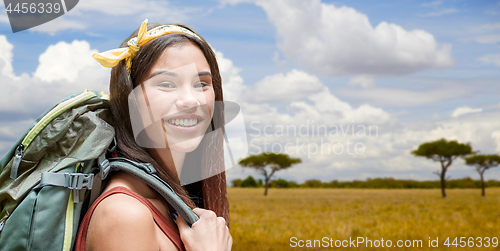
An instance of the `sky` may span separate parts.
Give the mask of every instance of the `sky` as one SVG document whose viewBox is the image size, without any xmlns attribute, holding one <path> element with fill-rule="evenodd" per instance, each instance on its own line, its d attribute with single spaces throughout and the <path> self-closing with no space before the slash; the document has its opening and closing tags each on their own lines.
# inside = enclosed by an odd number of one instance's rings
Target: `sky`
<svg viewBox="0 0 500 251">
<path fill-rule="evenodd" d="M 150 23 L 183 23 L 193 28 L 207 40 L 216 53 L 223 80 L 224 99 L 239 103 L 246 128 L 247 142 L 235 140 L 230 145 L 236 150 L 248 149 L 248 155 L 272 151 L 300 158 L 302 163 L 276 173 L 274 177 L 302 182 L 311 178 L 326 181 L 392 177 L 400 179 L 438 180 L 434 172 L 439 170 L 439 163 L 409 153 L 423 143 L 443 138 L 471 144 L 473 149 L 483 154 L 500 154 L 500 1 L 471 0 L 415 1 L 406 0 L 396 1 L 244 0 L 200 1 L 116 0 L 81 0 L 75 8 L 59 18 L 28 30 L 12 33 L 4 6 L 0 8 L 0 155 L 4 154 L 39 115 L 67 94 L 89 89 L 108 92 L 109 72 L 90 56 L 94 53 L 116 48 L 147 18 Z M 464 164 L 464 159 L 457 159 L 446 174 L 451 178 L 480 178 L 473 168 Z M 260 174 L 237 166 L 226 171 L 228 180 Z M 486 172 L 486 179 L 500 179 L 500 167 Z"/>
</svg>

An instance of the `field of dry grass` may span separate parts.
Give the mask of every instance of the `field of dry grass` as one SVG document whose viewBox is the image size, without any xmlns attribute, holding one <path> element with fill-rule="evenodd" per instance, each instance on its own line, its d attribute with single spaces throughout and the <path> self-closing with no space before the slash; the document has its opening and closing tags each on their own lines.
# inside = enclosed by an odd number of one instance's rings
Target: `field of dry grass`
<svg viewBox="0 0 500 251">
<path fill-rule="evenodd" d="M 368 248 L 363 244 L 350 248 L 340 248 L 344 250 L 398 250 L 402 249 L 419 250 L 448 250 L 458 249 L 453 245 L 445 246 L 444 242 L 449 236 L 451 245 L 455 237 L 464 237 L 465 241 L 474 239 L 473 245 L 478 246 L 480 236 L 483 247 L 464 247 L 459 250 L 500 250 L 500 244 L 496 247 L 485 248 L 485 237 L 495 237 L 500 239 L 500 189 L 496 188 L 487 189 L 485 198 L 481 197 L 479 189 L 447 189 L 448 198 L 440 198 L 440 189 L 422 190 L 328 189 L 270 189 L 267 197 L 263 196 L 263 188 L 228 188 L 228 195 L 230 206 L 230 229 L 234 241 L 233 250 L 292 250 L 299 249 L 316 250 L 335 249 L 330 247 L 319 247 L 320 241 L 316 242 L 316 248 L 290 247 L 301 244 L 306 245 L 306 240 L 320 240 L 324 237 L 328 238 L 329 246 L 337 240 L 347 240 L 362 237 L 374 241 L 384 239 L 385 247 L 390 239 L 393 247 Z M 394 248 L 398 240 L 422 240 L 422 248 Z M 432 241 L 438 238 L 439 248 L 429 248 L 429 236 Z M 297 242 L 304 239 L 303 243 Z"/>
</svg>

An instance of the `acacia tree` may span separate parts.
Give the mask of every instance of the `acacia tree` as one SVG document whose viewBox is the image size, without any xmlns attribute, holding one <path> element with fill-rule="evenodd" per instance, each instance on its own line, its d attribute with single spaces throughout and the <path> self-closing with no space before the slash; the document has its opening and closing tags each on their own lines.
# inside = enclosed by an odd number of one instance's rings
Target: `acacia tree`
<svg viewBox="0 0 500 251">
<path fill-rule="evenodd" d="M 435 161 L 439 161 L 441 165 L 441 170 L 434 173 L 440 177 L 442 194 L 443 198 L 446 197 L 445 186 L 446 172 L 454 160 L 459 157 L 463 157 L 472 154 L 472 149 L 469 143 L 465 144 L 459 143 L 455 140 L 451 141 L 448 141 L 444 139 L 441 139 L 436 141 L 424 143 L 419 146 L 418 149 L 411 152 L 413 155 L 427 158 Z"/>
<path fill-rule="evenodd" d="M 290 168 L 294 164 L 301 163 L 301 159 L 297 158 L 291 158 L 286 154 L 267 153 L 263 153 L 258 155 L 252 155 L 239 161 L 239 164 L 244 167 L 252 168 L 256 170 L 262 174 L 265 178 L 264 182 L 265 186 L 265 190 L 264 195 L 267 196 L 267 192 L 269 187 L 271 177 L 273 176 L 276 171 L 282 170 Z"/>
<path fill-rule="evenodd" d="M 500 163 L 500 156 L 498 155 L 474 155 L 476 156 L 472 156 L 465 159 L 467 165 L 475 166 L 476 170 L 480 175 L 481 179 L 482 192 L 482 196 L 485 196 L 484 174 L 485 171 L 491 168 L 497 167 Z"/>
</svg>

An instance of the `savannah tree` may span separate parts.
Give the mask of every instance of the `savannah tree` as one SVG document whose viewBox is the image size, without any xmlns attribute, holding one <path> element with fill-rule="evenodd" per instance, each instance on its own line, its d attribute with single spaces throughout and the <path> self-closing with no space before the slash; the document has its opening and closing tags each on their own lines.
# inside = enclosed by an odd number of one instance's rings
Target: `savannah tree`
<svg viewBox="0 0 500 251">
<path fill-rule="evenodd" d="M 476 155 L 468 157 L 465 160 L 467 165 L 470 165 L 475 167 L 477 172 L 479 173 L 481 180 L 482 196 L 486 196 L 485 195 L 484 172 L 489 169 L 496 167 L 500 164 L 500 156 L 498 155 Z"/>
<path fill-rule="evenodd" d="M 418 149 L 411 152 L 414 155 L 420 157 L 425 157 L 432 160 L 440 162 L 441 166 L 441 170 L 434 173 L 440 177 L 441 185 L 441 189 L 443 198 L 447 197 L 446 196 L 445 188 L 446 172 L 454 160 L 459 157 L 464 157 L 473 153 L 471 147 L 469 143 L 465 144 L 459 143 L 456 140 L 448 141 L 445 139 L 441 139 L 436 141 L 424 143 L 419 146 Z"/>
<path fill-rule="evenodd" d="M 270 153 L 264 153 L 257 155 L 251 155 L 239 161 L 239 163 L 242 167 L 246 167 L 254 169 L 259 172 L 264 176 L 265 190 L 264 194 L 266 197 L 269 186 L 271 178 L 276 171 L 282 170 L 290 168 L 294 164 L 302 163 L 300 158 L 291 158 L 286 154 L 277 154 L 272 152 Z"/>
</svg>

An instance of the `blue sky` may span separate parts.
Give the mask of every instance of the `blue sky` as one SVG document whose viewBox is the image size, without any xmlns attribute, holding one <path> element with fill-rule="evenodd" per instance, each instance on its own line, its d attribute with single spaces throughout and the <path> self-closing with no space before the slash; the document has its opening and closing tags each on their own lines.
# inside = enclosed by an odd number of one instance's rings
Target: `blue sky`
<svg viewBox="0 0 500 251">
<path fill-rule="evenodd" d="M 275 143 L 275 149 L 303 159 L 304 163 L 276 175 L 301 182 L 307 179 L 340 180 L 388 177 L 419 179 L 437 179 L 433 173 L 439 167 L 438 163 L 414 157 L 408 153 L 422 143 L 443 137 L 471 143 L 473 148 L 485 153 L 500 153 L 500 8 L 500 1 L 445 0 L 441 1 L 241 1 L 237 0 L 211 1 L 182 1 L 82 0 L 75 8 L 62 17 L 32 29 L 12 34 L 4 8 L 0 9 L 0 85 L 7 90 L 0 95 L 0 153 L 4 153 L 35 117 L 66 94 L 87 88 L 107 90 L 108 72 L 90 57 L 92 53 L 116 48 L 146 17 L 151 22 L 187 24 L 200 33 L 217 52 L 222 71 L 226 97 L 240 103 L 247 128 L 253 121 L 258 130 L 248 129 L 250 150 L 256 152 L 262 142 Z M 348 135 L 335 137 L 255 136 L 266 125 L 275 132 L 285 125 L 304 125 L 308 121 L 317 125 L 342 126 L 377 125 L 378 137 L 354 137 Z M 362 154 L 324 154 L 295 151 L 304 142 L 311 146 L 325 143 L 347 147 L 347 142 L 359 143 Z M 453 178 L 478 177 L 471 167 L 464 166 L 463 160 L 457 160 L 448 173 Z M 229 179 L 244 177 L 254 172 L 236 167 L 228 171 Z M 487 171 L 487 177 L 500 179 L 500 169 Z M 27 100 L 20 105 L 17 100 Z"/>
</svg>

